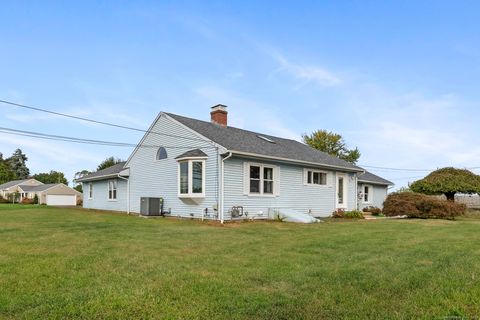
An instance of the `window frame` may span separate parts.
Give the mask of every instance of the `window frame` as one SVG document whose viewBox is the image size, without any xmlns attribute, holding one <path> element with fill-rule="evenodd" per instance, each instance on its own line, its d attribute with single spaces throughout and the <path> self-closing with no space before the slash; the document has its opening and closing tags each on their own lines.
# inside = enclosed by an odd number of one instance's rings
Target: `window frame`
<svg viewBox="0 0 480 320">
<path fill-rule="evenodd" d="M 252 197 L 274 197 L 279 196 L 279 183 L 278 170 L 278 166 L 274 165 L 260 163 L 250 162 L 246 162 L 246 168 L 248 175 L 244 177 L 248 180 L 248 189 L 247 196 Z M 260 167 L 259 179 L 254 179 L 259 181 L 259 193 L 252 193 L 250 190 L 250 182 L 252 179 L 250 175 L 250 167 Z M 264 193 L 264 183 L 267 181 L 272 181 L 272 193 Z M 272 169 L 272 175 L 273 179 L 264 179 L 264 172 L 265 168 Z"/>
<path fill-rule="evenodd" d="M 90 182 L 88 184 L 88 199 L 93 199 L 93 184 L 94 183 Z"/>
<path fill-rule="evenodd" d="M 371 204 L 373 201 L 373 195 L 372 190 L 373 192 L 373 186 L 368 184 L 363 184 L 362 187 L 362 203 L 365 204 Z M 366 202 L 365 199 L 365 188 L 368 188 L 369 192 L 366 194 L 368 194 L 368 198 Z"/>
<path fill-rule="evenodd" d="M 168 153 L 165 147 L 162 146 L 157 149 L 156 157 L 156 161 L 160 161 L 163 160 L 168 159 Z M 161 151 L 165 151 L 164 152 L 165 157 L 161 157 Z"/>
<path fill-rule="evenodd" d="M 206 157 L 193 157 L 189 158 L 182 158 L 177 160 L 178 164 L 177 173 L 177 193 L 179 198 L 204 198 L 206 193 L 205 191 L 206 183 Z M 193 163 L 198 162 L 202 164 L 202 193 L 193 193 Z M 187 188 L 188 193 L 181 193 L 181 171 L 180 167 L 182 163 L 188 163 L 188 167 L 187 180 L 188 183 Z"/>
<path fill-rule="evenodd" d="M 107 196 L 109 201 L 117 201 L 118 191 L 118 184 L 117 179 L 109 179 L 107 185 Z"/>
<path fill-rule="evenodd" d="M 314 169 L 304 168 L 304 185 L 310 186 L 314 186 L 321 187 L 328 186 L 329 179 L 328 176 L 328 172 L 326 171 Z M 320 174 L 320 183 L 321 181 L 321 175 L 324 174 L 325 176 L 325 184 L 319 183 L 313 183 L 313 179 L 314 173 L 316 173 Z M 311 180 L 309 183 L 309 177 L 311 173 Z"/>
</svg>

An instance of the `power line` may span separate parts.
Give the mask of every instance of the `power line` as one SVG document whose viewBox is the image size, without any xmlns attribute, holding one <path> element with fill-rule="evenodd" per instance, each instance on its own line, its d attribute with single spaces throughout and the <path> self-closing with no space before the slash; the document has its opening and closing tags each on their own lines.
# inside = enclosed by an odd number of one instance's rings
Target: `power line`
<svg viewBox="0 0 480 320">
<path fill-rule="evenodd" d="M 414 172 L 429 172 L 437 170 L 439 168 L 431 169 L 420 169 L 400 168 L 384 167 L 372 166 L 364 165 L 360 165 L 360 167 L 370 168 L 378 170 L 389 171 L 395 171 Z M 467 167 L 464 169 L 473 170 L 480 169 L 480 167 Z"/>
<path fill-rule="evenodd" d="M 109 126 L 117 128 L 125 129 L 139 132 L 150 133 L 166 136 L 176 138 L 180 138 L 184 139 L 197 141 L 201 141 L 205 142 L 205 140 L 198 138 L 187 137 L 175 135 L 148 130 L 116 124 L 114 123 L 96 120 L 92 119 L 59 112 L 49 110 L 42 108 L 30 106 L 0 99 L 0 103 L 2 103 L 31 110 L 47 113 L 55 115 L 88 122 L 103 125 Z"/>
<path fill-rule="evenodd" d="M 131 143 L 117 142 L 98 140 L 80 138 L 57 135 L 54 135 L 36 132 L 0 127 L 0 132 L 13 135 L 23 136 L 41 139 L 48 140 L 53 140 L 58 141 L 79 143 L 86 144 L 100 145 L 120 147 L 135 147 L 138 145 Z M 212 146 L 163 146 L 161 147 L 170 148 L 184 149 L 205 148 L 216 148 Z M 139 147 L 152 148 L 159 148 L 161 145 L 145 145 L 143 144 Z"/>
<path fill-rule="evenodd" d="M 405 171 L 420 172 L 424 172 L 433 171 L 437 169 L 415 169 L 401 168 L 383 167 L 373 166 L 363 165 L 359 165 L 362 167 L 376 169 L 381 170 L 400 171 Z"/>
</svg>

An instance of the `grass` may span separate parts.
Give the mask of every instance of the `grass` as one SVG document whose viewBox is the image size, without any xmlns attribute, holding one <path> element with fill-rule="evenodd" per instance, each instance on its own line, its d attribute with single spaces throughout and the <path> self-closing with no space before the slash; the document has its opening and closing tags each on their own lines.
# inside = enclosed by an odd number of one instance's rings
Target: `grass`
<svg viewBox="0 0 480 320">
<path fill-rule="evenodd" d="M 480 315 L 480 219 L 475 215 L 455 221 L 433 220 L 392 220 L 384 219 L 369 221 L 329 222 L 313 225 L 302 225 L 273 222 L 240 223 L 221 226 L 198 221 L 167 219 L 144 219 L 126 215 L 82 210 L 16 205 L 0 205 L 0 318 L 42 319 L 47 318 L 93 318 L 236 319 L 270 319 L 399 318 L 439 318 L 454 316 L 471 318 Z"/>
</svg>

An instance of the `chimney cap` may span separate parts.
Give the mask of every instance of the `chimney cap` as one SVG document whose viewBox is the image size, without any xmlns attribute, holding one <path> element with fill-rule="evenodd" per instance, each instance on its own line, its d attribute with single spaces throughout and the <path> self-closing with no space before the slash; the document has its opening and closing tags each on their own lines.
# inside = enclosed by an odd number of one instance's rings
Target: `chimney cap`
<svg viewBox="0 0 480 320">
<path fill-rule="evenodd" d="M 211 107 L 212 111 L 218 111 L 216 110 L 226 111 L 227 107 L 227 106 L 222 104 L 219 104 L 215 105 Z"/>
</svg>

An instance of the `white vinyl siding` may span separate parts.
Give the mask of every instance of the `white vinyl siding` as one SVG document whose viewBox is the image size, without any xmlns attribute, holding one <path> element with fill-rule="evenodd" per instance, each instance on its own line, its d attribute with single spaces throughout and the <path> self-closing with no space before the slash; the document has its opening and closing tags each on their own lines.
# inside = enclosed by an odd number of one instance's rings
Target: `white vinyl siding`
<svg viewBox="0 0 480 320">
<path fill-rule="evenodd" d="M 359 201 L 359 208 L 360 210 L 366 207 L 372 206 L 376 207 L 383 208 L 383 203 L 387 197 L 388 187 L 383 185 L 369 184 L 370 188 L 369 193 L 371 194 L 369 203 L 364 203 L 364 197 L 363 193 L 364 191 L 364 187 L 367 183 L 358 182 L 358 191 L 360 200 Z"/>
<path fill-rule="evenodd" d="M 116 201 L 110 201 L 108 198 L 108 180 L 104 180 L 88 182 L 92 184 L 92 196 L 90 199 L 88 196 L 89 188 L 86 187 L 86 183 L 84 183 L 84 193 L 83 206 L 84 208 L 115 211 L 120 211 L 127 212 L 127 181 L 121 179 L 117 181 L 117 197 Z"/>
<path fill-rule="evenodd" d="M 140 213 L 140 197 L 164 197 L 164 210 L 171 209 L 172 216 L 200 218 L 204 212 L 208 210 L 209 218 L 213 218 L 216 213 L 215 208 L 218 201 L 219 187 L 219 164 L 221 160 L 220 155 L 227 150 L 219 148 L 218 153 L 216 148 L 207 140 L 203 142 L 198 140 L 203 138 L 163 114 L 149 130 L 160 133 L 167 133 L 168 137 L 161 134 L 147 134 L 142 142 L 146 145 L 165 146 L 168 157 L 160 161 L 156 157 L 158 150 L 154 148 L 138 148 L 126 166 L 130 168 L 131 212 Z M 202 167 L 203 172 L 202 191 L 203 197 L 196 196 L 192 198 L 179 196 L 179 164 L 176 158 L 187 151 L 198 148 L 203 151 L 207 156 Z"/>
<path fill-rule="evenodd" d="M 233 206 L 243 206 L 245 212 L 247 212 L 249 218 L 261 217 L 266 217 L 269 208 L 288 208 L 304 212 L 310 212 L 313 216 L 324 217 L 331 215 L 335 208 L 335 182 L 336 172 L 322 169 L 327 175 L 327 185 L 323 185 L 312 187 L 304 184 L 304 167 L 299 165 L 287 164 L 269 161 L 262 161 L 263 164 L 278 167 L 277 176 L 278 196 L 274 197 L 270 196 L 248 196 L 248 184 L 244 182 L 248 180 L 248 176 L 244 174 L 249 171 L 247 163 L 259 163 L 259 161 L 252 161 L 246 158 L 233 157 L 225 161 L 225 190 L 224 201 L 225 218 L 230 220 L 230 211 Z M 349 179 L 348 198 L 348 208 L 353 210 L 356 206 L 355 198 L 356 190 L 354 174 L 344 174 Z M 243 181 L 238 177 L 244 175 Z"/>
</svg>

